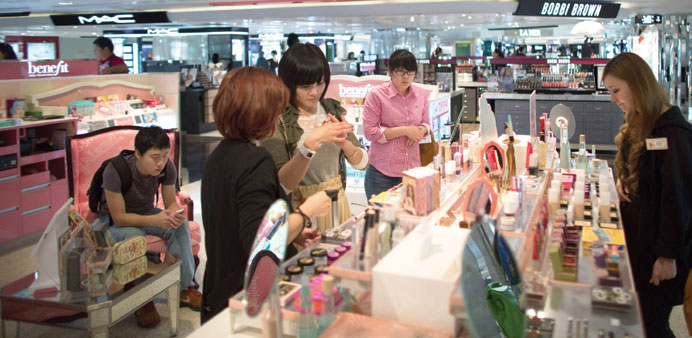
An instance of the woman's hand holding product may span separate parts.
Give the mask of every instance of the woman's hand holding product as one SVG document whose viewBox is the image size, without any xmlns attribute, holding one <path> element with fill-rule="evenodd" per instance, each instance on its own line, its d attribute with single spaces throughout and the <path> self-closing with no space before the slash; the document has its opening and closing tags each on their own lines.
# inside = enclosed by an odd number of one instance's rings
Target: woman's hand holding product
<svg viewBox="0 0 692 338">
<path fill-rule="evenodd" d="M 325 124 L 335 123 L 340 124 L 346 124 L 351 128 L 348 132 L 352 132 L 354 128 L 350 123 L 344 122 L 339 121 L 336 117 L 331 114 L 328 114 L 329 120 L 324 122 L 326 123 Z M 346 137 L 333 142 L 341 149 L 344 150 L 350 142 L 348 139 L 348 133 L 347 133 Z"/>
<path fill-rule="evenodd" d="M 339 122 L 337 119 L 336 122 L 332 122 L 330 117 L 330 121 L 317 128 L 307 136 L 304 142 L 305 147 L 315 152 L 321 144 L 342 142 L 347 140 L 347 136 L 349 132 L 353 131 L 353 127 L 349 124 L 345 122 Z"/>
<path fill-rule="evenodd" d="M 326 215 L 330 211 L 331 205 L 331 200 L 325 192 L 321 191 L 309 197 L 300 205 L 299 209 L 309 218 Z M 304 228 L 302 231 L 294 241 L 296 243 L 307 247 L 308 246 L 321 237 L 318 229 Z"/>
</svg>

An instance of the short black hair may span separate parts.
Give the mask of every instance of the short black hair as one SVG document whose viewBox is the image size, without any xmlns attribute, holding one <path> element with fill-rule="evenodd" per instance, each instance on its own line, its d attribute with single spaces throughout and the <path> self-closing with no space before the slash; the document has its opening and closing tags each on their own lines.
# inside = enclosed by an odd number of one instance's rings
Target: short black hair
<svg viewBox="0 0 692 338">
<path fill-rule="evenodd" d="M 498 55 L 499 58 L 504 58 L 504 53 L 501 49 L 497 48 L 493 53 Z"/>
<path fill-rule="evenodd" d="M 319 99 L 322 100 L 329 85 L 331 75 L 330 71 L 329 64 L 324 54 L 318 47 L 313 44 L 307 43 L 305 44 L 299 43 L 288 49 L 282 57 L 279 63 L 278 75 L 289 89 L 291 95 L 289 103 L 295 107 L 296 86 L 313 84 L 324 80 L 325 84 L 325 88 Z"/>
<path fill-rule="evenodd" d="M 141 154 L 139 155 L 144 155 L 148 150 L 153 149 L 170 149 L 170 140 L 165 130 L 158 126 L 148 126 L 140 129 L 135 138 L 135 149 Z"/>
<path fill-rule="evenodd" d="M 6 43 L 0 43 L 0 53 L 2 53 L 4 57 L 4 60 L 15 60 L 18 58 L 17 57 L 12 46 Z"/>
<path fill-rule="evenodd" d="M 403 68 L 409 71 L 417 72 L 418 68 L 416 57 L 409 51 L 404 49 L 400 49 L 393 52 L 390 56 L 388 65 L 388 69 L 392 71 Z"/>
<path fill-rule="evenodd" d="M 299 43 L 299 39 L 298 35 L 294 33 L 291 33 L 287 35 L 287 44 L 288 48 L 291 48 L 294 44 Z"/>
<path fill-rule="evenodd" d="M 111 39 L 101 36 L 103 37 L 99 37 L 93 41 L 93 44 L 98 46 L 99 48 L 103 49 L 107 47 L 108 47 L 111 53 L 113 52 L 114 46 L 111 40 Z"/>
</svg>

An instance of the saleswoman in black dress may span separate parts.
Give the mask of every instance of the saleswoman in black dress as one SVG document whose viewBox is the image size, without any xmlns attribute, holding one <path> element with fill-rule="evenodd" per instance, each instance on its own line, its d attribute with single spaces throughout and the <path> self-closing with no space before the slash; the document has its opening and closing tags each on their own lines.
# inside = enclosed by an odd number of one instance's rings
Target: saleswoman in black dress
<svg viewBox="0 0 692 338">
<path fill-rule="evenodd" d="M 205 246 L 208 259 L 204 276 L 201 314 L 203 323 L 227 307 L 229 298 L 242 289 L 244 280 L 244 273 L 256 233 L 265 213 L 276 199 L 285 198 L 279 183 L 275 165 L 269 153 L 257 145 L 258 140 L 271 136 L 277 126 L 278 118 L 286 107 L 290 94 L 281 80 L 269 71 L 253 67 L 246 67 L 233 70 L 226 75 L 214 100 L 213 110 L 217 128 L 224 138 L 208 158 L 205 164 L 202 181 L 202 212 L 205 235 Z M 310 218 L 326 214 L 330 209 L 330 200 L 324 191 L 311 196 L 293 213 L 289 215 L 289 229 L 288 240 L 305 246 L 320 235 L 316 229 L 304 228 Z"/>
<path fill-rule="evenodd" d="M 663 88 L 658 84 L 649 66 L 641 57 L 631 53 L 622 53 L 611 60 L 604 69 L 603 80 L 611 95 L 611 101 L 616 103 L 625 114 L 625 122 L 615 140 L 618 148 L 615 164 L 618 178 L 617 187 L 630 261 L 641 306 L 645 329 L 648 337 L 675 337 L 669 326 L 669 317 L 673 306 L 681 304 L 684 296 L 684 288 L 692 260 L 690 240 L 692 217 L 692 128 L 677 106 L 670 105 Z"/>
</svg>

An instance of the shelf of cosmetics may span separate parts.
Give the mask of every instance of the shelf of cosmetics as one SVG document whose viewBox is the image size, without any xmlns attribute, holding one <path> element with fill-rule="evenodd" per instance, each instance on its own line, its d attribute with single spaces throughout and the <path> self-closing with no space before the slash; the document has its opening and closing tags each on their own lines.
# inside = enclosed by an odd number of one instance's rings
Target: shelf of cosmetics
<svg viewBox="0 0 692 338">
<path fill-rule="evenodd" d="M 587 175 L 585 170 L 573 169 L 560 169 L 554 173 L 547 194 L 541 221 L 537 223 L 537 230 L 533 245 L 540 250 L 534 252 L 533 262 L 523 271 L 526 321 L 524 337 L 606 337 L 643 337 L 639 308 L 633 282 L 617 205 L 614 193 L 615 189 L 610 171 L 601 161 L 592 161 L 592 173 Z"/>
<path fill-rule="evenodd" d="M 522 325 L 525 337 L 548 337 L 579 336 L 582 332 L 588 337 L 588 326 L 590 321 L 592 332 L 601 335 L 608 333 L 623 337 L 643 337 L 641 323 L 624 241 L 624 234 L 620 223 L 614 184 L 611 173 L 605 162 L 594 159 L 588 162 L 586 169 L 561 169 L 557 158 L 548 163 L 545 170 L 512 179 L 512 189 L 494 202 L 503 205 L 490 208 L 497 230 L 514 253 L 522 280 L 521 289 L 516 295 L 526 316 Z M 471 299 L 464 299 L 459 283 L 450 298 L 450 313 L 466 320 L 471 320 L 466 311 L 466 306 L 474 306 Z M 473 183 L 467 190 L 475 190 Z M 522 184 L 524 189 L 514 189 Z M 518 199 L 511 196 L 519 193 Z"/>
<path fill-rule="evenodd" d="M 595 83 L 593 74 L 589 73 L 580 72 L 578 73 L 564 74 L 566 73 L 555 74 L 527 73 L 525 77 L 522 77 L 515 80 L 514 87 L 516 89 L 528 89 L 551 88 L 563 88 L 589 90 L 591 91 L 595 89 Z"/>
<path fill-rule="evenodd" d="M 345 240 L 338 245 L 329 244 L 325 242 L 311 245 L 283 263 L 278 278 L 278 288 L 284 334 L 295 335 L 299 337 L 316 337 L 330 326 L 338 312 L 365 313 L 361 308 L 361 302 L 352 296 L 348 289 L 336 285 L 334 276 L 329 274 L 332 264 L 341 256 L 351 251 L 351 242 Z M 231 311 L 231 320 L 233 324 L 244 309 L 245 292 L 241 291 L 228 300 Z M 247 321 L 247 325 L 258 328 L 262 327 L 261 318 L 251 318 L 243 317 L 242 320 Z"/>
</svg>

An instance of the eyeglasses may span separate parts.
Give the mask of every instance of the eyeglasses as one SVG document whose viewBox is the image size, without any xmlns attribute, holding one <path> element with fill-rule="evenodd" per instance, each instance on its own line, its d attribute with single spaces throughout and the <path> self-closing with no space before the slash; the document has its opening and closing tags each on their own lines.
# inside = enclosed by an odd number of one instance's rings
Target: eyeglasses
<svg viewBox="0 0 692 338">
<path fill-rule="evenodd" d="M 396 70 L 392 72 L 394 73 L 394 74 L 401 77 L 408 76 L 414 76 L 416 73 L 416 71 L 408 71 Z"/>
</svg>

